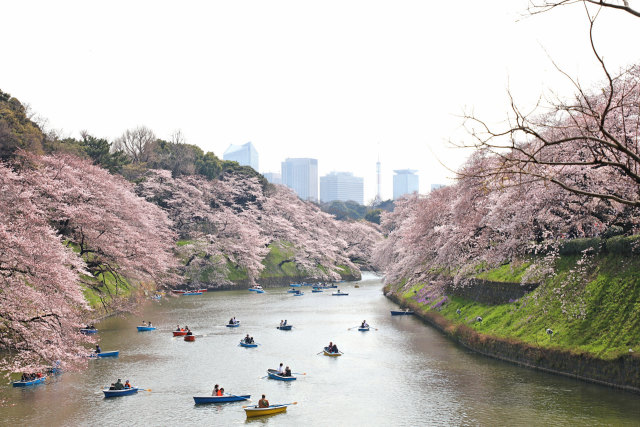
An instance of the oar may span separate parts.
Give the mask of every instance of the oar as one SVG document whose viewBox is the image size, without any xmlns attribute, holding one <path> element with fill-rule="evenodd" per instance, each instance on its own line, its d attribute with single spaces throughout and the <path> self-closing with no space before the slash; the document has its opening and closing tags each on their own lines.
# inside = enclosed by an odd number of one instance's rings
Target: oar
<svg viewBox="0 0 640 427">
<path fill-rule="evenodd" d="M 239 398 L 244 400 L 251 401 L 251 399 L 249 398 L 244 398 L 240 396 L 235 395 L 227 393 L 228 396 Z"/>
<path fill-rule="evenodd" d="M 302 373 L 292 372 L 292 374 L 299 375 L 307 375 L 306 373 Z"/>
</svg>

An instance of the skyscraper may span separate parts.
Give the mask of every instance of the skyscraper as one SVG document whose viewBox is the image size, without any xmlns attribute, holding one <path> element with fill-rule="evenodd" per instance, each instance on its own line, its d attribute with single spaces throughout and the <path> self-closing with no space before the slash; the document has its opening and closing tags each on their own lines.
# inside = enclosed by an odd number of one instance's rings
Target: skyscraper
<svg viewBox="0 0 640 427">
<path fill-rule="evenodd" d="M 282 183 L 288 187 L 294 190 L 301 199 L 318 202 L 318 164 L 317 159 L 305 158 L 287 158 L 281 165 Z"/>
<path fill-rule="evenodd" d="M 396 200 L 403 195 L 408 194 L 419 191 L 419 177 L 414 173 L 418 170 L 402 169 L 404 170 L 394 170 L 395 175 L 393 177 L 393 199 Z"/>
<path fill-rule="evenodd" d="M 339 201 L 354 201 L 362 205 L 363 203 L 363 177 L 355 177 L 351 172 L 333 172 L 320 178 L 320 199 L 322 202 Z"/>
<path fill-rule="evenodd" d="M 267 180 L 269 182 L 273 184 L 282 184 L 282 178 L 281 173 L 271 172 L 266 172 L 262 174 Z"/>
<path fill-rule="evenodd" d="M 259 163 L 258 154 L 255 148 L 251 142 L 241 145 L 237 145 L 231 144 L 228 148 L 223 155 L 223 160 L 237 161 L 241 165 L 248 165 L 258 172 L 258 167 Z"/>
</svg>

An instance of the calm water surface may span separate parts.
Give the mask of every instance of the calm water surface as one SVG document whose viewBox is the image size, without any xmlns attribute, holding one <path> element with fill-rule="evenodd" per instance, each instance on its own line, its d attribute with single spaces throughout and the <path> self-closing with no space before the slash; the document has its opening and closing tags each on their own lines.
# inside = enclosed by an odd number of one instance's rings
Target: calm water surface
<svg viewBox="0 0 640 427">
<path fill-rule="evenodd" d="M 342 284 L 341 289 L 351 295 L 342 297 L 331 296 L 331 291 L 312 294 L 310 288 L 302 288 L 306 295 L 295 298 L 284 289 L 268 289 L 265 295 L 244 291 L 213 292 L 199 296 L 172 298 L 148 306 L 142 316 L 159 327 L 153 332 L 136 332 L 141 317 L 111 318 L 97 325 L 102 351 L 120 350 L 120 358 L 95 360 L 82 373 L 66 373 L 41 386 L 24 389 L 1 387 L 0 398 L 6 401 L 0 409 L 1 425 L 93 426 L 122 424 L 134 426 L 223 425 L 247 424 L 280 426 L 327 425 L 333 426 L 518 425 L 640 425 L 640 396 L 521 368 L 473 354 L 445 339 L 441 334 L 411 316 L 391 317 L 389 311 L 396 306 L 382 295 L 380 279 L 366 274 L 362 282 Z M 216 382 L 233 394 L 251 394 L 254 404 L 263 392 L 272 403 L 299 402 L 285 413 L 247 420 L 241 402 L 216 405 L 194 405 L 192 395 L 209 395 Z M 120 378 L 136 385 L 152 390 L 131 396 L 104 400 L 101 388 Z M 281 361 L 295 372 L 308 374 L 289 384 L 264 378 L 267 368 L 276 368 Z M 171 336 L 176 324 L 187 325 L 199 336 L 193 344 Z M 331 340 L 346 354 L 338 359 L 317 354 Z M 239 340 L 249 332 L 261 346 L 251 349 L 238 347 Z M 347 329 L 365 320 L 378 329 L 365 333 Z M 283 318 L 295 326 L 292 331 L 280 331 L 275 328 Z M 224 327 L 232 315 L 242 321 L 239 328 Z"/>
</svg>

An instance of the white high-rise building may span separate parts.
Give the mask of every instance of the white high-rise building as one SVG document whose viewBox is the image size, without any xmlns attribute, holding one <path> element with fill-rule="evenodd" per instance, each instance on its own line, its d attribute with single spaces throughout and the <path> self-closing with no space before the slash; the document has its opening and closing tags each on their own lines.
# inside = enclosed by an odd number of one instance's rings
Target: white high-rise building
<svg viewBox="0 0 640 427">
<path fill-rule="evenodd" d="M 339 201 L 354 201 L 362 205 L 364 196 L 363 178 L 354 176 L 351 172 L 332 172 L 320 178 L 320 201 L 324 202 Z"/>
<path fill-rule="evenodd" d="M 419 192 L 419 178 L 416 174 L 417 170 L 404 169 L 402 170 L 394 170 L 395 175 L 393 177 L 393 199 L 396 200 L 402 196 L 408 194 Z"/>
<path fill-rule="evenodd" d="M 318 164 L 317 159 L 307 158 L 287 158 L 281 165 L 281 171 L 282 183 L 288 187 L 294 190 L 300 199 L 318 202 Z"/>
<path fill-rule="evenodd" d="M 251 142 L 247 143 L 242 145 L 237 145 L 231 144 L 223 154 L 223 160 L 235 161 L 242 165 L 246 165 L 251 167 L 258 172 L 259 160 L 257 151 Z"/>
<path fill-rule="evenodd" d="M 271 172 L 266 172 L 262 174 L 267 180 L 269 182 L 273 184 L 282 184 L 282 178 L 281 173 Z"/>
</svg>

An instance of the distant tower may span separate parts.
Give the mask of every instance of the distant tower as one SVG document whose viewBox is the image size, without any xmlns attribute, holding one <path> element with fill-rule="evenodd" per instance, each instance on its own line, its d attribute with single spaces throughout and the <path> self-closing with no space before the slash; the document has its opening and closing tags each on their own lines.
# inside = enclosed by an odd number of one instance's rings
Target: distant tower
<svg viewBox="0 0 640 427">
<path fill-rule="evenodd" d="M 378 153 L 378 160 L 376 164 L 377 184 L 377 190 L 375 198 L 373 202 L 373 206 L 378 204 L 382 201 L 381 196 L 381 168 L 380 157 Z"/>
</svg>

